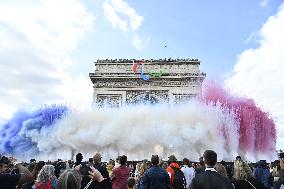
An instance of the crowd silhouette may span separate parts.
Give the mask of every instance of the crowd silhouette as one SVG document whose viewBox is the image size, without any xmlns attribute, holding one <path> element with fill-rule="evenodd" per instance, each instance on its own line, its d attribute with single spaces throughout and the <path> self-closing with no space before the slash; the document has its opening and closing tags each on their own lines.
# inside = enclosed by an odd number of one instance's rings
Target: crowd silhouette
<svg viewBox="0 0 284 189">
<path fill-rule="evenodd" d="M 82 153 L 77 153 L 75 162 L 70 160 L 66 161 L 59 160 L 54 162 L 48 161 L 47 162 L 31 159 L 29 163 L 22 162 L 18 162 L 13 158 L 0 155 L 0 189 L 235 189 L 284 189 L 284 160 L 280 157 L 279 159 L 269 163 L 264 160 L 253 163 L 244 161 L 241 156 L 237 156 L 233 161 L 229 162 L 222 161 L 217 163 L 217 153 L 211 150 L 206 150 L 198 162 L 191 162 L 187 157 L 179 161 L 174 155 L 169 156 L 167 160 L 162 159 L 157 155 L 151 155 L 150 160 L 134 161 L 128 161 L 126 155 L 119 156 L 115 159 L 111 159 L 107 162 L 102 162 L 102 155 L 96 152 L 93 157 L 84 162 Z"/>
</svg>

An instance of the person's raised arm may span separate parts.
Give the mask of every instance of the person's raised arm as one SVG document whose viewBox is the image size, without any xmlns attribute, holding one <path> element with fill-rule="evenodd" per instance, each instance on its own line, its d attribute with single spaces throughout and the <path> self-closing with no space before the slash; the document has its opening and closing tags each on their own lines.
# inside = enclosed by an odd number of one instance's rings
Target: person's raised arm
<svg viewBox="0 0 284 189">
<path fill-rule="evenodd" d="M 20 164 L 16 164 L 15 167 L 19 170 L 19 174 L 21 174 L 20 178 L 17 184 L 20 185 L 24 184 L 25 183 L 33 181 L 33 174 L 26 168 Z"/>
</svg>

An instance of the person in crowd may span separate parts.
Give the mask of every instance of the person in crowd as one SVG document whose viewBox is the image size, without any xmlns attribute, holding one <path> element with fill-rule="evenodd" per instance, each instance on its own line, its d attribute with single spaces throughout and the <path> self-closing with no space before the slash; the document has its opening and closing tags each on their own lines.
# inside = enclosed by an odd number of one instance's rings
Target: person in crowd
<svg viewBox="0 0 284 189">
<path fill-rule="evenodd" d="M 106 179 L 102 176 L 102 175 L 97 169 L 92 166 L 91 168 L 90 166 L 91 171 L 89 171 L 89 177 L 94 181 L 96 181 L 100 183 Z"/>
<path fill-rule="evenodd" d="M 199 159 L 199 163 L 196 165 L 195 172 L 196 175 L 205 171 L 206 168 L 204 162 L 203 157 L 200 157 Z"/>
<path fill-rule="evenodd" d="M 140 172 L 140 167 L 142 163 L 143 162 L 139 162 L 136 164 L 135 173 L 135 178 L 137 181 L 140 177 L 140 173 L 139 170 Z"/>
<path fill-rule="evenodd" d="M 283 189 L 284 187 L 284 159 L 280 159 L 279 162 L 280 169 L 278 174 L 279 178 L 274 184 L 273 189 Z"/>
<path fill-rule="evenodd" d="M 130 189 L 136 189 L 135 184 L 136 184 L 136 180 L 132 177 L 129 177 L 127 181 L 127 188 Z"/>
<path fill-rule="evenodd" d="M 149 167 L 147 163 L 146 162 L 142 162 L 139 167 L 138 169 L 137 182 L 137 187 L 139 188 L 140 183 L 141 185 L 142 179 L 146 171 Z"/>
<path fill-rule="evenodd" d="M 57 187 L 56 189 L 80 189 L 81 187 L 81 177 L 79 171 L 75 169 L 66 169 L 59 177 Z"/>
<path fill-rule="evenodd" d="M 129 163 L 131 164 L 128 164 L 128 168 L 130 169 L 130 177 L 134 177 L 135 175 L 135 169 L 133 163 Z"/>
<path fill-rule="evenodd" d="M 82 165 L 78 165 L 74 168 L 68 168 L 63 171 L 58 180 L 57 187 L 56 189 L 79 189 L 84 188 L 91 189 L 91 185 L 93 181 L 95 181 L 102 182 L 104 179 L 100 172 L 97 170 L 92 166 L 90 168 L 89 175 L 88 175 L 91 179 L 86 187 L 82 187 L 81 182 L 81 177 L 80 173 Z"/>
<path fill-rule="evenodd" d="M 34 185 L 35 181 L 37 178 L 39 172 L 45 164 L 45 162 L 44 161 L 40 161 L 37 163 L 35 163 L 34 169 L 32 170 L 33 178 L 35 179 L 30 182 L 23 184 L 22 188 L 20 189 L 32 189 L 33 185 Z"/>
<path fill-rule="evenodd" d="M 74 162 L 71 160 L 69 160 L 65 162 L 66 166 L 66 169 L 69 169 L 73 167 Z"/>
<path fill-rule="evenodd" d="M 66 169 L 66 164 L 63 160 L 59 159 L 52 164 L 53 166 L 54 164 L 55 172 L 55 176 L 58 178 L 61 173 Z"/>
<path fill-rule="evenodd" d="M 193 164 L 191 164 L 194 169 L 196 170 L 197 168 L 197 164 L 193 162 L 191 163 Z"/>
<path fill-rule="evenodd" d="M 146 171 L 143 177 L 142 176 L 142 181 L 140 185 L 139 187 L 138 185 L 138 189 L 171 189 L 171 185 L 169 175 L 165 170 L 159 166 L 159 156 L 157 155 L 152 155 L 151 161 L 152 165 L 152 167 Z"/>
<path fill-rule="evenodd" d="M 40 162 L 36 163 L 35 167 L 32 171 L 32 173 L 35 181 L 37 178 L 38 174 L 42 168 L 45 164 L 45 162 L 43 161 L 38 161 Z"/>
<path fill-rule="evenodd" d="M 76 154 L 76 161 L 73 166 L 74 167 L 75 167 L 82 164 L 83 156 L 81 153 L 77 153 L 79 154 Z"/>
<path fill-rule="evenodd" d="M 111 174 L 112 188 L 115 189 L 127 189 L 127 180 L 129 177 L 130 171 L 128 167 L 126 166 L 127 160 L 127 156 L 123 155 L 122 157 L 121 155 L 119 162 L 120 166 L 114 169 L 112 175 Z"/>
<path fill-rule="evenodd" d="M 220 163 L 225 167 L 228 178 L 231 179 L 233 175 L 233 163 L 231 162 L 225 162 L 223 159 Z"/>
<path fill-rule="evenodd" d="M 169 165 L 166 170 L 168 173 L 169 174 L 172 187 L 172 188 L 177 189 L 185 189 L 186 187 L 186 180 L 184 174 L 181 170 L 179 164 L 177 163 L 177 159 L 174 155 L 170 155 L 172 156 L 169 156 Z"/>
<path fill-rule="evenodd" d="M 200 173 L 194 177 L 190 186 L 190 189 L 233 189 L 233 186 L 229 179 L 216 172 L 214 168 L 217 162 L 217 153 L 212 150 L 206 150 L 203 155 L 204 161 L 204 163 L 206 167 L 205 171 Z"/>
<path fill-rule="evenodd" d="M 272 165 L 272 169 L 271 174 L 273 178 L 274 183 L 275 182 L 278 181 L 279 177 L 280 179 L 280 174 L 279 176 L 281 168 L 280 166 L 280 162 L 279 160 L 275 160 Z"/>
<path fill-rule="evenodd" d="M 232 178 L 233 184 L 234 182 L 235 189 L 264 189 L 266 188 L 260 181 L 253 177 L 252 171 L 248 164 L 244 162 L 240 159 L 241 160 L 235 160 L 234 165 L 234 174 Z"/>
<path fill-rule="evenodd" d="M 161 159 L 159 163 L 159 166 L 164 169 L 166 169 L 168 166 L 167 161 L 166 161 L 163 159 Z"/>
<path fill-rule="evenodd" d="M 265 160 L 260 160 L 257 164 L 257 168 L 255 169 L 253 173 L 254 177 L 263 183 L 266 188 L 270 189 L 270 188 L 272 185 L 272 179 L 271 174 L 268 168 Z"/>
<path fill-rule="evenodd" d="M 118 156 L 116 159 L 115 163 L 114 168 L 118 168 L 120 165 L 119 161 L 121 156 Z"/>
<path fill-rule="evenodd" d="M 235 161 L 242 161 L 242 159 L 240 155 L 239 155 L 238 156 L 237 155 L 235 159 L 237 160 Z"/>
<path fill-rule="evenodd" d="M 142 162 L 139 167 L 138 170 L 138 178 L 145 176 L 144 175 L 144 174 L 149 167 L 147 163 L 146 162 Z"/>
<path fill-rule="evenodd" d="M 106 167 L 107 170 L 109 174 L 109 176 L 111 176 L 115 163 L 115 161 L 111 159 L 110 159 Z"/>
<path fill-rule="evenodd" d="M 103 167 L 101 161 L 102 157 L 100 153 L 96 153 L 93 157 L 94 164 L 93 167 L 100 172 L 102 176 L 105 179 L 102 182 L 96 181 L 93 182 L 93 188 L 98 189 L 110 189 L 112 188 L 111 183 L 110 176 L 109 178 L 109 173 L 104 165 Z"/>
<path fill-rule="evenodd" d="M 65 169 L 65 170 L 59 177 L 57 187 L 56 189 L 78 189 L 82 188 L 81 181 L 80 168 L 81 170 L 82 165 L 78 165 L 73 169 L 74 168 L 70 169 L 71 168 Z M 82 187 L 85 188 L 90 189 L 90 186 L 94 180 L 95 181 L 102 182 L 104 179 L 100 172 L 97 170 L 92 166 L 91 165 L 89 173 L 89 177 L 92 179 L 88 184 L 86 187 Z"/>
<path fill-rule="evenodd" d="M 193 169 L 190 163 L 189 159 L 185 158 L 183 160 L 183 167 L 181 169 L 184 174 L 186 181 L 186 188 L 189 189 L 190 183 L 191 185 L 192 180 L 195 176 L 195 172 L 194 167 Z"/>
<path fill-rule="evenodd" d="M 26 183 L 30 182 L 33 180 L 33 176 L 31 172 L 26 168 L 20 164 L 16 162 L 11 161 L 8 157 L 4 156 L 1 156 L 0 163 L 0 188 L 3 189 L 15 189 L 18 184 L 20 186 Z M 18 174 L 10 174 L 12 169 L 16 168 L 18 172 Z"/>
<path fill-rule="evenodd" d="M 34 187 L 36 189 L 55 189 L 57 185 L 57 179 L 55 175 L 55 169 L 53 165 L 44 165 L 38 174 L 37 179 L 35 182 Z"/>
<path fill-rule="evenodd" d="M 32 172 L 36 165 L 36 162 L 33 162 L 27 165 L 27 169 L 31 172 Z"/>
<path fill-rule="evenodd" d="M 221 163 L 216 163 L 216 166 L 215 164 L 214 168 L 217 172 L 218 173 L 225 177 L 228 177 L 226 169 Z"/>
</svg>

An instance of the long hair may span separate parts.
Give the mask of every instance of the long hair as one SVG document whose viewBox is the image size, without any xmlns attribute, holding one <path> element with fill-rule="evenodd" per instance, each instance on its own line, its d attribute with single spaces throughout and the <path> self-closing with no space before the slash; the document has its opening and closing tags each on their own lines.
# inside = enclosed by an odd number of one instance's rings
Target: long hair
<svg viewBox="0 0 284 189">
<path fill-rule="evenodd" d="M 214 167 L 217 172 L 223 176 L 228 177 L 227 174 L 226 168 L 220 163 L 216 163 L 216 165 Z"/>
<path fill-rule="evenodd" d="M 252 177 L 253 177 L 252 171 L 247 163 L 246 163 L 241 160 L 237 160 L 235 161 L 234 162 L 234 173 L 233 177 L 238 180 L 244 179 L 248 179 Z"/>
<path fill-rule="evenodd" d="M 139 174 L 140 177 L 144 176 L 144 174 L 149 167 L 148 167 L 147 163 L 143 162 L 140 166 L 138 170 Z"/>
<path fill-rule="evenodd" d="M 80 175 L 78 171 L 74 169 L 67 169 L 61 174 L 58 180 L 57 189 L 80 189 L 81 185 L 81 179 Z"/>
<path fill-rule="evenodd" d="M 40 183 L 45 183 L 51 179 L 53 177 L 54 177 L 55 174 L 54 173 L 55 169 L 53 165 L 44 165 L 40 171 L 39 172 L 37 178 L 37 182 Z"/>
</svg>

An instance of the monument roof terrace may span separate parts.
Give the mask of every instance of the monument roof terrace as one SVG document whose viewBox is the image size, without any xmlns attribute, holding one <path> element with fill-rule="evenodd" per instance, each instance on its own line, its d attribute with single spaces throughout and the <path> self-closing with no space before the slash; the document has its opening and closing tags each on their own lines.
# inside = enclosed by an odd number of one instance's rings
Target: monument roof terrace
<svg viewBox="0 0 284 189">
<path fill-rule="evenodd" d="M 200 61 L 197 59 L 182 59 L 176 58 L 178 59 L 167 58 L 169 59 L 163 58 L 165 59 L 99 59 L 94 63 L 99 64 L 114 64 L 121 63 L 125 64 L 126 63 L 130 63 L 142 61 L 145 63 L 151 63 L 160 64 L 173 63 L 177 64 L 182 63 L 187 63 L 196 64 L 200 65 Z"/>
</svg>

